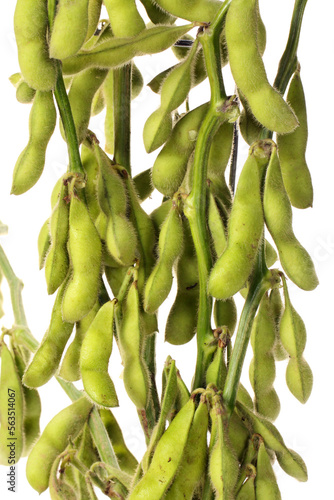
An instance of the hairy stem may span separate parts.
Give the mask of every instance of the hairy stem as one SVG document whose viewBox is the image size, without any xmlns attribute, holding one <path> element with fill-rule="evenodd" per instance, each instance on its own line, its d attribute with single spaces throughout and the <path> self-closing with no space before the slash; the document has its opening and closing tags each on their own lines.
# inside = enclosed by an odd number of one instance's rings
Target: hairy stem
<svg viewBox="0 0 334 500">
<path fill-rule="evenodd" d="M 130 119 L 131 115 L 130 110 L 131 106 L 131 83 L 132 67 L 130 63 L 120 68 L 113 70 L 114 82 L 113 90 L 114 94 L 114 158 L 117 164 L 122 165 L 130 175 L 131 172 L 130 149 Z"/>
</svg>

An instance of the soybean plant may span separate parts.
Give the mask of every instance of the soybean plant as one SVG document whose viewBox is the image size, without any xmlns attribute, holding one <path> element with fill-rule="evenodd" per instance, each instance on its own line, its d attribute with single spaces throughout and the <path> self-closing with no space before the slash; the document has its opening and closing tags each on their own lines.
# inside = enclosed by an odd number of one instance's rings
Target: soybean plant
<svg viewBox="0 0 334 500">
<path fill-rule="evenodd" d="M 282 406 L 274 386 L 277 362 L 287 359 L 286 380 L 289 391 L 303 404 L 311 396 L 313 373 L 304 356 L 307 327 L 291 303 L 288 278 L 302 290 L 313 291 L 319 283 L 310 255 L 294 235 L 291 206 L 301 209 L 313 206 L 311 170 L 306 163 L 307 127 L 306 102 L 301 80 L 302 66 L 298 59 L 299 38 L 306 0 L 295 0 L 287 43 L 274 82 L 270 82 L 263 59 L 266 43 L 266 27 L 261 19 L 260 0 L 142 0 L 143 10 L 135 0 L 102 0 L 79 0 L 17 0 L 14 21 L 20 71 L 10 77 L 19 102 L 30 104 L 29 141 L 13 168 L 12 194 L 20 195 L 33 188 L 44 172 L 46 152 L 57 122 L 68 149 L 68 166 L 50 191 L 51 213 L 45 213 L 38 239 L 38 268 L 45 268 L 46 292 L 55 297 L 49 326 L 40 344 L 31 334 L 25 316 L 21 294 L 22 286 L 0 246 L 0 282 L 4 275 L 10 286 L 15 323 L 1 333 L 0 428 L 0 462 L 8 462 L 8 390 L 16 392 L 16 461 L 28 454 L 26 473 L 30 486 L 40 494 L 48 489 L 51 499 L 96 499 L 95 487 L 108 497 L 123 500 L 273 500 L 282 498 L 273 467 L 275 459 L 285 472 L 300 481 L 307 481 L 307 468 L 301 456 L 289 448 L 274 423 Z M 143 131 L 143 144 L 148 154 L 160 148 L 153 161 L 149 155 L 139 174 L 132 174 L 138 160 L 131 155 L 131 103 L 143 90 L 143 77 L 133 58 L 161 53 L 172 47 L 175 64 L 155 76 L 147 85 L 159 96 L 159 106 L 147 118 Z M 111 408 L 119 406 L 118 387 L 109 374 L 109 363 L 116 369 L 113 352 L 117 348 L 121 356 L 126 402 L 135 406 L 148 448 L 143 457 L 133 457 Z M 197 342 L 197 356 L 191 387 L 187 387 L 174 360 L 168 355 L 164 367 L 156 367 L 156 336 L 175 346 Z M 73 402 L 54 416 L 40 434 L 41 403 L 38 390 L 54 376 Z M 170 296 L 174 278 L 178 289 L 163 333 L 157 312 Z M 254 354 L 248 371 L 253 395 L 239 382 L 249 343 Z M 207 79 L 211 92 L 194 106 L 192 89 Z M 238 164 L 238 141 L 242 136 L 250 148 L 244 166 Z M 143 203 L 155 190 L 161 194 L 160 203 L 148 214 Z M 93 129 L 91 118 L 104 112 L 104 139 Z M 221 70 L 229 64 L 235 86 L 227 93 Z M 0 317 L 4 314 L 0 291 Z M 162 392 L 156 387 L 162 375 Z M 237 165 L 240 172 L 235 186 Z"/>
</svg>

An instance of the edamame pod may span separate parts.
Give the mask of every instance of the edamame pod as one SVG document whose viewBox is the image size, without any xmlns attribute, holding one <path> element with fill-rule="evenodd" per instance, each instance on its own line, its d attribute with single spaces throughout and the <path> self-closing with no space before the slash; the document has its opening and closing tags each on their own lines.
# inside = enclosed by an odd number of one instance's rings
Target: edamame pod
<svg viewBox="0 0 334 500">
<path fill-rule="evenodd" d="M 92 103 L 94 96 L 104 81 L 109 71 L 96 68 L 90 68 L 74 76 L 70 88 L 68 95 L 79 144 L 84 140 L 87 134 L 88 127 L 91 114 Z"/>
<path fill-rule="evenodd" d="M 256 472 L 253 473 L 255 474 L 247 476 L 247 479 L 242 485 L 237 494 L 236 499 L 237 500 L 256 500 L 255 485 L 255 476 Z"/>
<path fill-rule="evenodd" d="M 101 419 L 106 429 L 108 434 L 118 461 L 120 468 L 124 471 L 132 475 L 137 467 L 138 463 L 136 459 L 128 449 L 125 443 L 121 428 L 119 426 L 114 416 L 110 410 L 102 409 L 99 410 Z"/>
<path fill-rule="evenodd" d="M 24 406 L 23 391 L 21 381 L 15 365 L 13 357 L 7 346 L 2 339 L 0 346 L 1 352 L 1 366 L 0 389 L 0 465 L 17 464 L 21 456 L 24 447 L 23 430 Z M 11 410 L 15 408 L 14 417 Z"/>
<path fill-rule="evenodd" d="M 51 500 L 77 500 L 78 496 L 76 491 L 73 488 L 68 482 L 64 480 L 64 473 L 58 471 L 60 465 L 64 458 L 64 454 L 62 452 L 55 460 L 52 465 L 50 472 L 49 482 L 48 484 L 49 488 L 49 492 Z"/>
<path fill-rule="evenodd" d="M 302 458 L 294 451 L 287 448 L 282 437 L 275 426 L 270 421 L 263 417 L 254 413 L 239 402 L 237 402 L 236 405 L 241 414 L 250 422 L 254 432 L 261 435 L 265 443 L 266 447 L 274 451 L 277 457 L 277 459 L 282 469 L 288 474 L 300 481 L 307 481 L 307 468 Z"/>
<path fill-rule="evenodd" d="M 213 401 L 213 407 L 210 412 L 212 423 L 212 432 L 210 444 L 209 474 L 217 499 L 222 500 L 234 498 L 235 489 L 239 471 L 239 464 L 237 458 L 229 440 L 228 431 L 228 423 L 226 411 L 223 407 L 219 396 L 214 396 Z"/>
<path fill-rule="evenodd" d="M 56 13 L 52 27 L 49 45 L 49 52 L 51 57 L 62 60 L 75 55 L 82 47 L 86 39 L 88 31 L 88 6 L 89 0 L 78 0 L 74 2 L 70 0 L 59 0 Z"/>
<path fill-rule="evenodd" d="M 100 16 L 102 4 L 102 0 L 88 0 L 88 26 L 86 38 L 86 41 L 90 39 L 94 34 L 96 31 L 98 27 Z"/>
<path fill-rule="evenodd" d="M 133 179 L 134 186 L 137 193 L 139 199 L 141 203 L 151 195 L 154 189 L 151 178 L 152 173 L 151 168 L 150 168 L 136 175 Z"/>
<path fill-rule="evenodd" d="M 235 330 L 237 322 L 237 310 L 235 302 L 232 296 L 224 301 L 216 300 L 214 304 L 214 312 L 213 310 L 215 324 L 217 329 L 218 328 L 223 326 L 227 326 L 231 337 Z"/>
<path fill-rule="evenodd" d="M 88 147 L 83 144 L 81 150 L 81 159 L 83 168 L 85 172 L 85 194 L 87 205 L 91 219 L 95 222 L 97 218 L 101 211 L 98 201 L 97 196 L 97 185 L 99 173 L 99 166 L 95 155 L 93 151 Z"/>
<path fill-rule="evenodd" d="M 129 500 L 145 500 L 151 498 L 161 499 L 174 478 L 181 462 L 195 411 L 195 404 L 192 397 L 188 402 L 179 412 L 173 420 L 161 438 L 157 446 L 149 469 L 130 494 Z"/>
<path fill-rule="evenodd" d="M 240 176 L 228 224 L 228 240 L 226 249 L 215 264 L 210 274 L 208 288 L 210 294 L 216 298 L 224 300 L 232 296 L 240 290 L 245 284 L 253 268 L 260 240 L 263 230 L 263 225 L 264 221 L 261 197 L 261 178 L 259 168 L 255 151 L 250 150 L 249 156 L 245 163 Z"/>
<path fill-rule="evenodd" d="M 193 28 L 192 24 L 181 26 L 158 26 L 144 30 L 134 37 L 126 38 L 104 37 L 104 41 L 99 42 L 89 51 L 84 50 L 75 56 L 64 60 L 62 65 L 64 74 L 73 74 L 81 71 L 89 67 L 97 67 L 105 69 L 118 67 L 129 62 L 136 56 L 147 54 L 155 54 L 167 49 L 188 31 Z"/>
<path fill-rule="evenodd" d="M 265 220 L 267 226 L 275 242 L 283 269 L 288 276 L 296 285 L 305 290 L 313 290 L 318 284 L 318 280 L 311 257 L 295 237 L 292 227 L 292 212 L 290 202 L 284 186 L 276 148 L 274 146 L 271 156 L 265 180 L 263 200 L 263 205 Z"/>
<path fill-rule="evenodd" d="M 120 176 L 112 165 L 107 155 L 96 145 L 95 150 L 100 169 L 100 173 L 98 181 L 98 197 L 101 208 L 107 217 L 107 223 L 105 239 L 108 250 L 111 255 L 119 265 L 128 266 L 133 264 L 136 256 L 137 242 L 137 238 L 133 227 L 130 221 L 126 218 L 127 198 L 124 184 Z"/>
<path fill-rule="evenodd" d="M 51 242 L 50 230 L 49 227 L 50 223 L 50 219 L 48 218 L 44 223 L 41 228 L 38 238 L 38 243 L 39 265 L 39 269 L 41 270 L 44 266 L 46 257 L 50 248 Z"/>
<path fill-rule="evenodd" d="M 312 206 L 313 202 L 313 190 L 310 172 L 307 165 L 305 156 L 306 150 L 308 133 L 306 107 L 305 98 L 302 83 L 300 77 L 300 68 L 298 68 L 293 77 L 290 84 L 287 96 L 287 100 L 297 116 L 300 125 L 295 131 L 290 134 L 277 136 L 277 141 L 278 151 L 284 185 L 292 205 L 298 208 L 307 208 Z"/>
<path fill-rule="evenodd" d="M 50 59 L 48 52 L 47 36 L 48 26 L 48 19 L 47 2 L 44 0 L 17 0 L 14 16 L 14 29 L 18 52 L 19 63 L 23 77 L 29 86 L 37 90 L 44 91 L 50 91 L 55 87 L 57 75 L 56 65 L 54 60 Z"/>
<path fill-rule="evenodd" d="M 303 320 L 293 307 L 291 303 L 285 278 L 282 276 L 284 291 L 285 307 L 280 324 L 280 338 L 284 347 L 289 355 L 289 361 L 286 372 L 286 380 L 288 387 L 293 395 L 302 403 L 306 403 L 312 390 L 313 382 L 313 376 L 310 368 L 303 356 L 303 352 L 305 348 L 306 340 L 306 329 Z"/>
<path fill-rule="evenodd" d="M 192 80 L 192 68 L 195 58 L 198 45 L 198 40 L 196 40 L 193 45 L 186 59 L 185 59 L 171 70 L 163 82 L 160 90 L 161 98 L 161 106 L 149 117 L 144 126 L 143 135 L 146 151 L 149 153 L 161 146 L 168 138 L 172 130 L 172 122 L 171 113 L 182 104 L 190 92 Z"/>
<path fill-rule="evenodd" d="M 111 407 L 118 406 L 118 400 L 114 385 L 108 373 L 108 365 L 112 350 L 113 332 L 113 324 L 115 299 L 106 303 L 100 308 L 88 329 L 82 343 L 80 354 L 80 370 L 83 384 L 86 392 L 90 399 L 100 406 L 104 406 Z"/>
<path fill-rule="evenodd" d="M 167 217 L 171 210 L 173 205 L 173 201 L 172 199 L 168 199 L 164 201 L 163 201 L 161 205 L 151 212 L 150 217 L 154 225 L 156 232 L 157 236 L 159 235 L 161 226 Z"/>
<path fill-rule="evenodd" d="M 156 0 L 156 4 L 163 10 L 183 19 L 205 23 L 208 23 L 213 20 L 219 9 L 221 5 L 221 2 L 217 0 L 186 0 L 181 3 L 174 0 Z"/>
<path fill-rule="evenodd" d="M 173 277 L 172 270 L 174 263 L 182 251 L 183 245 L 183 232 L 182 223 L 177 206 L 174 204 L 168 216 L 162 225 L 159 237 L 159 258 L 154 268 L 147 281 L 144 292 L 144 310 L 152 314 L 157 310 L 167 297 L 172 286 Z"/>
<path fill-rule="evenodd" d="M 73 340 L 69 346 L 63 358 L 59 373 L 59 376 L 66 380 L 71 382 L 79 380 L 81 378 L 80 371 L 80 353 L 83 340 L 91 324 L 97 313 L 100 308 L 98 300 L 91 311 L 81 320 L 76 324 L 76 329 L 75 336 Z"/>
<path fill-rule="evenodd" d="M 32 88 L 24 81 L 23 81 L 18 84 L 18 85 L 16 89 L 16 98 L 19 102 L 24 104 L 27 103 L 31 103 L 34 99 L 36 92 L 36 90 Z"/>
<path fill-rule="evenodd" d="M 38 438 L 40 434 L 41 401 L 37 390 L 22 386 L 23 392 L 24 409 L 23 416 L 23 428 L 24 444 L 22 454 L 23 457 L 28 455 L 32 446 Z M 18 345 L 15 345 L 12 341 L 12 350 L 16 367 L 20 378 L 22 379 L 26 366 L 27 359 L 26 361 L 24 354 Z"/>
<path fill-rule="evenodd" d="M 197 134 L 204 117 L 208 109 L 208 104 L 206 103 L 189 112 L 178 121 L 173 130 L 168 140 L 157 157 L 153 166 L 152 173 L 152 181 L 154 186 L 162 193 L 167 196 L 172 196 L 177 190 L 181 184 L 186 172 L 188 161 L 191 154 L 195 147 Z"/>
<path fill-rule="evenodd" d="M 74 440 L 83 427 L 89 416 L 92 409 L 92 404 L 84 397 L 82 397 L 61 411 L 48 423 L 39 439 L 33 448 L 28 458 L 26 469 L 27 478 L 31 486 L 37 491 L 41 493 L 48 488 L 50 472 L 55 459 L 58 455 L 64 451 L 68 443 L 68 437 L 71 436 Z"/>
<path fill-rule="evenodd" d="M 273 354 L 276 361 L 280 361 L 286 359 L 288 356 L 288 354 L 284 348 L 280 336 L 280 323 L 284 308 L 281 297 L 279 289 L 275 288 L 270 291 L 270 302 L 271 314 L 272 314 L 275 326 L 275 342 L 273 350 Z"/>
<path fill-rule="evenodd" d="M 276 419 L 280 410 L 280 403 L 276 392 L 273 386 L 276 373 L 273 351 L 276 336 L 274 319 L 271 313 L 271 309 L 268 294 L 264 294 L 259 307 L 258 313 L 253 323 L 251 335 L 251 343 L 253 351 L 253 357 L 250 364 L 249 373 L 250 379 L 255 395 L 255 410 L 272 421 Z"/>
<path fill-rule="evenodd" d="M 225 333 L 225 338 L 222 330 L 216 330 L 216 332 L 220 331 L 221 333 L 218 339 L 217 348 L 215 352 L 212 360 L 208 367 L 206 374 L 206 385 L 212 384 L 219 390 L 223 390 L 227 372 L 227 368 L 225 358 L 224 360 L 227 343 L 229 341 L 229 335 Z"/>
<path fill-rule="evenodd" d="M 255 482 L 256 494 L 256 498 L 259 500 L 268 500 L 269 498 L 273 500 L 281 500 L 281 495 L 277 484 L 275 475 L 263 440 L 260 444 L 258 452 L 256 469 L 257 471 Z"/>
<path fill-rule="evenodd" d="M 175 17 L 164 11 L 160 8 L 157 5 L 154 0 L 140 0 L 143 5 L 144 6 L 148 16 L 153 23 L 156 24 L 173 24 L 175 20 Z"/>
<path fill-rule="evenodd" d="M 105 80 L 103 87 L 104 98 L 106 107 L 106 113 L 104 125 L 105 143 L 105 151 L 110 154 L 114 154 L 114 142 L 115 138 L 114 133 L 114 75 L 112 70 L 110 70 Z"/>
<path fill-rule="evenodd" d="M 61 285 L 58 291 L 52 312 L 50 325 L 43 339 L 24 375 L 23 380 L 24 384 L 29 387 L 38 387 L 45 384 L 55 373 L 60 362 L 64 349 L 73 329 L 73 324 L 63 321 L 61 310 L 61 306 L 64 292 L 67 283 L 66 282 Z"/>
<path fill-rule="evenodd" d="M 181 463 L 177 474 L 171 487 L 164 498 L 167 500 L 182 500 L 192 498 L 194 491 L 204 475 L 207 457 L 207 442 L 208 418 L 208 412 L 207 403 L 205 397 L 201 397 L 200 403 L 197 408 L 190 428 L 189 433 Z"/>
<path fill-rule="evenodd" d="M 263 126 L 257 121 L 250 109 L 246 99 L 242 92 L 238 88 L 238 94 L 243 107 L 240 115 L 239 124 L 239 128 L 242 136 L 249 146 L 254 142 L 260 139 L 261 131 L 263 130 Z"/>
<path fill-rule="evenodd" d="M 90 312 L 96 302 L 100 286 L 102 248 L 101 241 L 87 208 L 84 202 L 82 201 L 73 194 L 70 203 L 69 232 L 69 237 L 68 250 L 72 269 L 72 273 L 69 281 L 64 293 L 62 304 L 62 313 L 64 321 L 74 323 L 80 320 Z"/>
<path fill-rule="evenodd" d="M 168 316 L 165 331 L 165 340 L 174 345 L 180 345 L 189 342 L 195 334 L 197 321 L 197 308 L 199 299 L 198 266 L 196 254 L 193 243 L 188 221 L 183 219 L 184 241 L 183 251 L 177 263 L 176 271 L 177 281 L 177 295 Z"/>
<path fill-rule="evenodd" d="M 69 258 L 67 249 L 67 245 L 69 233 L 69 213 L 68 190 L 67 183 L 63 181 L 58 200 L 52 212 L 50 220 L 50 225 L 51 245 L 45 260 L 45 274 L 48 294 L 53 294 L 63 282 L 67 275 L 69 267 Z"/>
<path fill-rule="evenodd" d="M 208 225 L 211 236 L 214 249 L 215 253 L 218 258 L 222 255 L 225 250 L 227 246 L 227 238 L 223 221 L 214 196 L 211 191 L 209 191 L 208 210 Z"/>
<path fill-rule="evenodd" d="M 111 26 L 114 36 L 119 38 L 124 37 L 131 37 L 136 35 L 145 29 L 145 24 L 138 11 L 134 0 L 104 0 Z"/>
<path fill-rule="evenodd" d="M 11 193 L 18 195 L 24 193 L 34 186 L 40 177 L 44 168 L 46 148 L 55 128 L 56 122 L 56 112 L 51 92 L 43 92 L 37 91 L 29 117 L 29 141 L 26 147 L 19 156 L 14 169 Z"/>
<path fill-rule="evenodd" d="M 140 307 L 139 296 L 136 279 L 130 286 L 123 309 L 123 318 L 118 332 L 119 346 L 124 367 L 123 378 L 125 388 L 130 398 L 138 409 L 145 409 L 147 404 L 149 395 L 148 376 L 146 368 L 144 364 L 142 355 L 143 349 L 143 342 L 140 321 Z"/>
<path fill-rule="evenodd" d="M 234 0 L 231 4 L 227 13 L 225 27 L 225 33 L 229 56 L 230 66 L 234 80 L 244 95 L 256 119 L 265 127 L 280 134 L 285 134 L 293 131 L 298 125 L 298 121 L 293 111 L 284 100 L 280 93 L 269 84 L 264 65 L 259 50 L 257 38 L 258 10 L 258 0 Z"/>
</svg>

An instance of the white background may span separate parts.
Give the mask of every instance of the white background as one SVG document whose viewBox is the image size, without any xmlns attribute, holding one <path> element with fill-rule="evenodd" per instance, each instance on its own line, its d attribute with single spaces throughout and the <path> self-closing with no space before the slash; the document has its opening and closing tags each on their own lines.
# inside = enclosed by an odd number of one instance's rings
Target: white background
<svg viewBox="0 0 334 500">
<path fill-rule="evenodd" d="M 295 233 L 314 260 L 321 285 L 314 292 L 304 292 L 289 282 L 289 288 L 294 306 L 304 319 L 308 334 L 305 356 L 315 374 L 313 392 L 305 407 L 291 396 L 285 384 L 285 362 L 278 363 L 275 387 L 280 396 L 282 409 L 276 423 L 287 445 L 302 455 L 308 466 L 309 482 L 300 483 L 276 468 L 283 500 L 292 500 L 298 497 L 308 500 L 316 497 L 331 498 L 333 436 L 332 426 L 333 364 L 333 307 L 334 252 L 333 199 L 334 171 L 332 147 L 333 143 L 333 91 L 332 68 L 334 39 L 332 2 L 310 0 L 306 8 L 298 53 L 308 108 L 309 136 L 307 159 L 312 176 L 315 194 L 314 207 L 305 211 L 294 209 L 294 225 Z M 40 341 L 47 327 L 54 298 L 47 296 L 43 271 L 38 271 L 37 237 L 41 226 L 50 213 L 50 193 L 57 179 L 66 170 L 67 158 L 66 147 L 58 132 L 52 139 L 48 148 L 45 170 L 38 184 L 27 193 L 18 197 L 10 196 L 12 171 L 18 156 L 28 141 L 28 119 L 30 106 L 19 104 L 15 98 L 15 91 L 7 77 L 19 70 L 13 30 L 14 2 L 2 6 L 0 41 L 2 61 L 0 72 L 1 126 L 0 219 L 9 226 L 8 236 L 1 236 L 1 242 L 16 273 L 24 281 L 23 299 L 29 326 L 35 337 Z M 260 0 L 261 13 L 267 28 L 267 48 L 264 58 L 270 82 L 274 80 L 279 59 L 285 47 L 293 5 L 293 0 Z M 121 405 L 115 411 L 128 445 L 139 460 L 144 452 L 144 440 L 135 410 L 122 388 L 120 357 L 115 346 L 110 365 L 110 371 L 116 385 Z M 133 103 L 132 162 L 135 173 L 152 166 L 156 153 L 149 155 L 145 153 L 141 137 L 143 125 L 150 113 L 158 106 L 159 100 L 147 87 Z M 174 288 L 170 301 L 164 305 L 160 314 L 160 332 L 158 336 L 157 366 L 159 383 L 163 363 L 168 354 L 175 358 L 182 375 L 189 386 L 194 370 L 196 348 L 194 341 L 182 347 L 171 346 L 163 341 L 165 312 L 171 304 L 175 293 Z M 40 389 L 43 406 L 41 428 L 62 408 L 69 404 L 69 399 L 53 379 Z M 160 55 L 138 58 L 137 62 L 147 84 L 157 73 L 176 62 L 170 50 Z M 38 496 L 25 479 L 25 458 L 18 464 L 18 487 L 17 498 L 34 499 Z M 192 107 L 209 99 L 208 86 L 204 83 L 191 94 L 190 103 Z M 104 113 L 92 120 L 90 126 L 103 142 Z M 10 327 L 13 321 L 7 290 L 3 285 L 6 300 L 4 306 L 7 314 L 1 321 L 1 326 Z M 13 493 L 7 492 L 5 467 L 0 467 L 0 488 L 2 499 L 12 498 Z M 223 69 L 228 94 L 234 93 L 234 86 L 227 69 Z M 144 205 L 149 212 L 160 203 L 161 195 L 156 195 Z M 239 170 L 248 147 L 241 142 Z M 243 374 L 243 381 L 249 389 L 247 364 Z M 50 498 L 46 491 L 41 498 Z M 249 352 L 246 362 L 252 357 Z"/>
</svg>

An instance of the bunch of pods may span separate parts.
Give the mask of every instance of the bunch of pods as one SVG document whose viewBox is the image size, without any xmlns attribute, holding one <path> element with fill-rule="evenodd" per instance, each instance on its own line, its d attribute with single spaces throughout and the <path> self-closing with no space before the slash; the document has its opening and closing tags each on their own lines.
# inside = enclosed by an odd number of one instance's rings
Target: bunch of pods
<svg viewBox="0 0 334 500">
<path fill-rule="evenodd" d="M 12 194 L 20 195 L 33 188 L 43 173 L 47 146 L 55 130 L 58 114 L 60 131 L 68 146 L 68 168 L 58 180 L 51 193 L 51 209 L 38 237 L 39 267 L 45 271 L 47 294 L 55 295 L 50 324 L 39 346 L 21 317 L 11 329 L 4 329 L 1 336 L 0 429 L 0 463 L 8 464 L 7 439 L 16 440 L 15 462 L 28 455 L 26 472 L 29 483 L 39 494 L 48 489 L 52 500 L 95 500 L 97 487 L 109 498 L 136 500 L 279 500 L 281 496 L 273 468 L 275 460 L 286 473 L 300 481 L 307 481 L 307 468 L 302 458 L 287 446 L 273 422 L 280 412 L 280 401 L 274 385 L 277 362 L 287 359 L 286 386 L 301 403 L 308 401 L 312 388 L 312 372 L 303 355 L 306 341 L 305 324 L 291 303 L 288 287 L 289 280 L 306 292 L 316 289 L 318 281 L 311 257 L 292 231 L 292 206 L 301 209 L 313 206 L 312 180 L 305 158 L 307 139 L 307 115 L 297 51 L 303 14 L 307 0 L 295 0 L 288 40 L 273 85 L 269 82 L 262 57 L 266 46 L 266 29 L 260 14 L 259 0 L 140 0 L 149 19 L 149 24 L 136 0 L 17 0 L 14 21 L 20 71 L 10 77 L 19 102 L 31 104 L 28 143 L 20 155 L 13 170 Z M 148 154 L 161 148 L 149 168 L 132 178 L 130 150 L 130 105 L 143 89 L 143 78 L 133 59 L 137 56 L 160 53 L 172 47 L 176 64 L 154 77 L 147 85 L 160 97 L 159 107 L 148 117 L 143 130 L 143 143 Z M 162 370 L 162 391 L 157 391 L 155 353 L 159 309 L 169 296 L 174 280 L 178 288 L 166 322 L 165 341 L 176 346 L 188 343 L 196 335 L 197 351 L 196 367 L 191 387 L 187 387 L 169 355 Z M 120 405 L 109 367 L 115 342 L 122 358 L 124 390 L 137 411 L 148 448 L 139 463 L 130 451 L 111 409 Z M 55 376 L 73 402 L 58 413 L 40 434 L 41 401 L 37 390 Z M 191 90 L 208 78 L 211 92 L 198 107 L 190 107 Z M 90 128 L 90 118 L 105 111 L 105 148 Z M 249 343 L 254 353 L 248 370 L 253 398 L 239 381 Z M 235 185 L 239 133 L 250 148 Z M 222 69 L 229 64 L 235 84 L 234 95 L 226 95 Z M 142 205 L 155 189 L 161 193 L 161 204 L 148 214 Z M 8 410 L 8 390 L 15 394 L 16 415 L 14 437 Z M 238 319 L 236 302 L 245 304 Z M 8 268 L 2 270 L 11 285 Z M 12 293 L 14 314 L 18 307 Z"/>
</svg>

